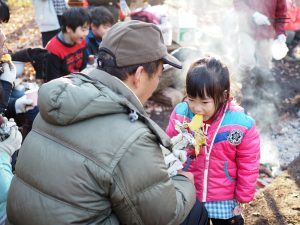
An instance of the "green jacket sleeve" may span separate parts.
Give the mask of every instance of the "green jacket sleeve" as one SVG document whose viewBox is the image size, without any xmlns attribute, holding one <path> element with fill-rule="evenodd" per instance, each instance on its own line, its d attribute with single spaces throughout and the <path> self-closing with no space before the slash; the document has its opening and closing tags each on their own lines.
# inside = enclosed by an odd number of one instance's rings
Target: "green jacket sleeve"
<svg viewBox="0 0 300 225">
<path fill-rule="evenodd" d="M 114 180 L 111 192 L 112 208 L 122 224 L 165 224 L 180 224 L 186 217 L 189 213 L 195 202 L 195 191 L 194 186 L 189 179 L 181 175 L 169 178 L 163 156 L 155 135 L 147 133 L 140 136 L 135 140 L 131 144 L 120 160 L 114 172 Z"/>
</svg>

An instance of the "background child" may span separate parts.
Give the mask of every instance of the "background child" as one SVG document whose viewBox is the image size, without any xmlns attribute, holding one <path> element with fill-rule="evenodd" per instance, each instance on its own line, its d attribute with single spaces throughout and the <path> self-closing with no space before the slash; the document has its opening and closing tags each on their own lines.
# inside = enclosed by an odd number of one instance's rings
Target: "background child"
<svg viewBox="0 0 300 225">
<path fill-rule="evenodd" d="M 119 19 L 119 0 L 87 0 L 87 1 L 89 8 L 97 7 L 100 6 L 104 7 L 109 10 L 112 14 L 114 18 L 115 21 L 118 21 Z M 131 3 L 129 2 L 131 1 L 127 0 L 127 4 Z"/>
<path fill-rule="evenodd" d="M 45 47 L 49 40 L 57 34 L 60 30 L 60 25 L 55 10 L 52 0 L 47 0 L 43 1 L 39 0 L 34 0 L 32 1 L 33 5 L 35 14 L 35 20 L 41 33 L 42 37 L 42 43 L 43 47 Z"/>
<path fill-rule="evenodd" d="M 46 47 L 49 53 L 50 53 L 47 60 L 47 67 L 46 82 L 51 80 L 74 72 L 78 72 L 85 68 L 87 63 L 86 48 L 85 49 L 86 43 L 85 39 L 89 31 L 90 17 L 87 9 L 81 8 L 70 8 L 63 13 L 62 18 L 62 24 L 61 29 L 63 30 L 59 33 L 49 41 Z"/>
<path fill-rule="evenodd" d="M 15 66 L 11 60 L 11 58 L 8 54 L 9 50 L 5 47 L 6 38 L 5 34 L 0 30 L 0 115 L 6 116 L 8 118 L 14 118 L 18 125 L 22 127 L 22 134 L 26 137 L 25 127 L 28 124 L 32 123 L 34 118 L 37 113 L 37 109 L 34 107 L 32 107 L 32 100 L 27 97 L 24 92 L 20 92 L 20 95 L 15 95 L 16 91 L 14 84 L 16 80 L 16 70 Z M 8 22 L 9 17 L 9 9 L 2 6 L 6 3 L 1 2 L 0 5 L 0 10 L 8 13 L 8 14 L 4 14 L 6 18 L 1 15 L 0 22 Z M 15 161 L 15 156 L 13 158 Z"/>
<path fill-rule="evenodd" d="M 7 196 L 13 175 L 11 162 L 13 153 L 20 148 L 22 140 L 22 136 L 13 120 L 8 123 L 6 118 L 2 117 L 2 115 L 5 111 L 7 107 L 9 98 L 12 88 L 14 82 L 16 78 L 16 70 L 14 66 L 11 61 L 3 62 L 3 55 L 7 54 L 7 49 L 5 46 L 6 37 L 0 28 L 0 60 L 1 58 L 0 67 L 0 122 L 1 126 L 0 139 L 1 139 L 0 144 L 0 225 L 4 225 L 6 218 L 6 208 Z M 4 22 L 7 23 L 10 17 L 10 12 L 8 7 L 6 3 L 0 0 L 0 23 Z M 5 140 L 8 130 L 9 136 Z"/>
<path fill-rule="evenodd" d="M 90 13 L 91 19 L 91 24 L 89 33 L 86 39 L 87 55 L 97 55 L 99 47 L 100 44 L 104 35 L 111 27 L 114 23 L 114 18 L 111 12 L 107 9 L 105 7 L 99 6 L 100 7 L 95 7 L 91 9 Z"/>
<path fill-rule="evenodd" d="M 196 113 L 203 115 L 204 126 L 203 130 L 207 137 L 207 142 L 206 146 L 202 147 L 199 155 L 195 156 L 194 150 L 188 150 L 188 154 L 191 160 L 187 164 L 185 169 L 193 173 L 197 192 L 197 200 L 204 202 L 210 217 L 214 225 L 223 224 L 245 224 L 241 215 L 241 207 L 239 203 L 248 203 L 253 200 L 256 188 L 256 181 L 259 170 L 260 146 L 260 139 L 256 127 L 255 121 L 244 113 L 244 110 L 234 102 L 230 96 L 230 81 L 228 68 L 218 60 L 214 58 L 204 58 L 195 62 L 189 69 L 186 80 L 186 85 L 187 97 L 185 101 L 177 105 L 171 115 L 167 129 L 167 133 L 171 137 L 175 136 L 179 133 L 175 130 L 175 121 L 185 122 L 190 122 Z"/>
</svg>

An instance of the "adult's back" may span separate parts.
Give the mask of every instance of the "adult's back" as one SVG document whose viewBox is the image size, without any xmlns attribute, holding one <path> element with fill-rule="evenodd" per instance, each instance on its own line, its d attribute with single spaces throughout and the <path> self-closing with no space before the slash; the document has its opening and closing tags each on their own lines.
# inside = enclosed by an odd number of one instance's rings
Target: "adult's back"
<svg viewBox="0 0 300 225">
<path fill-rule="evenodd" d="M 159 143 L 166 145 L 168 140 L 163 131 L 147 117 L 142 108 L 116 94 L 122 92 L 126 95 L 130 95 L 129 90 L 119 89 L 115 93 L 106 87 L 112 82 L 118 86 L 119 80 L 102 72 L 101 83 L 90 80 L 83 76 L 72 76 L 72 78 L 62 78 L 43 85 L 40 90 L 39 95 L 40 114 L 35 121 L 32 130 L 25 140 L 19 155 L 15 178 L 13 180 L 8 200 L 8 217 L 10 224 L 40 224 L 179 224 L 186 216 L 194 203 L 193 183 L 187 182 L 187 177 L 177 176 L 171 181 L 165 168 Z M 137 111 L 141 118 L 135 122 L 130 122 L 129 115 L 132 110 Z M 149 202 L 146 207 L 139 204 Z M 182 198 L 186 199 L 187 203 L 182 202 Z M 177 188 L 182 190 L 177 193 Z M 70 101 L 70 95 L 74 101 Z M 167 197 L 169 201 L 163 201 Z"/>
</svg>

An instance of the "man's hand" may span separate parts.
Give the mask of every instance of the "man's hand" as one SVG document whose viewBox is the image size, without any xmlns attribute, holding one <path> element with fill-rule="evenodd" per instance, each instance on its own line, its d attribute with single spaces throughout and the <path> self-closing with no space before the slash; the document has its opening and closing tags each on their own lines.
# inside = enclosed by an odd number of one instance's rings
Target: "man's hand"
<svg viewBox="0 0 300 225">
<path fill-rule="evenodd" d="M 160 145 L 164 158 L 165 163 L 167 167 L 168 173 L 170 177 L 177 175 L 177 171 L 182 169 L 183 167 L 183 166 L 180 160 L 168 149 L 162 145 Z"/>
<path fill-rule="evenodd" d="M 180 170 L 184 167 L 183 166 L 179 159 L 171 152 L 170 153 L 164 156 L 165 163 L 168 169 L 168 173 L 170 177 L 177 175 L 178 170 Z M 161 148 L 163 148 L 165 147 L 161 145 Z"/>
<path fill-rule="evenodd" d="M 178 158 L 179 158 L 182 163 L 185 163 L 187 159 L 187 149 L 189 146 L 193 146 L 195 141 L 193 137 L 190 133 L 186 132 L 184 133 L 179 133 L 178 135 L 171 138 L 172 147 L 172 151 L 174 155 Z"/>
<path fill-rule="evenodd" d="M 172 149 L 173 154 L 182 162 L 180 163 L 185 163 L 187 159 L 187 153 L 186 149 L 182 150 L 176 149 Z"/>
<path fill-rule="evenodd" d="M 252 15 L 254 22 L 258 25 L 268 25 L 270 26 L 271 24 L 267 16 L 265 16 L 265 15 L 258 12 L 256 12 Z"/>
</svg>

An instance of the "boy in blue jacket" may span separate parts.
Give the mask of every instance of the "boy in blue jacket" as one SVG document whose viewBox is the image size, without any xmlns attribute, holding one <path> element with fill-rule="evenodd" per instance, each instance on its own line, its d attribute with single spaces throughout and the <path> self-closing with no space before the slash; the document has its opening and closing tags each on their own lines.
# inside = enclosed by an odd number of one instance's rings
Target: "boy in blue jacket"
<svg viewBox="0 0 300 225">
<path fill-rule="evenodd" d="M 99 47 L 100 44 L 104 35 L 111 27 L 114 23 L 114 18 L 111 12 L 107 9 L 105 7 L 99 6 L 100 7 L 95 7 L 91 9 L 90 13 L 91 19 L 91 24 L 89 33 L 86 39 L 86 45 L 87 55 L 97 55 Z"/>
</svg>

